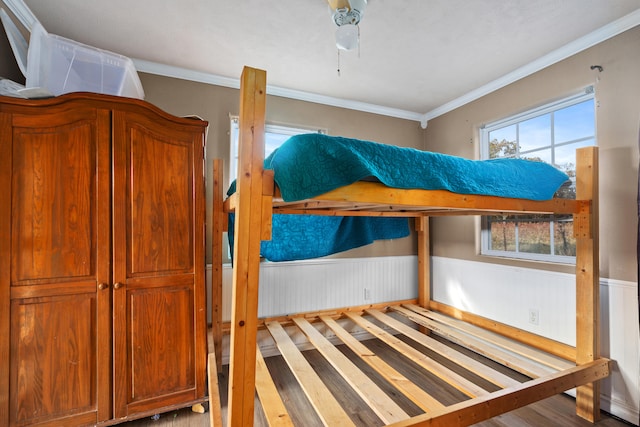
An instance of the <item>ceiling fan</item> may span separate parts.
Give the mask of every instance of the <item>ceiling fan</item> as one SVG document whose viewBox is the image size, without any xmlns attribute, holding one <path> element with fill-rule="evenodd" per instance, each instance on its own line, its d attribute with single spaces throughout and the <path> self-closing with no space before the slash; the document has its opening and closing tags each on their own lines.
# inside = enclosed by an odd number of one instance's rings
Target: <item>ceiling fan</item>
<svg viewBox="0 0 640 427">
<path fill-rule="evenodd" d="M 336 45 L 339 50 L 352 50 L 359 46 L 359 29 L 358 25 L 364 15 L 364 11 L 367 5 L 367 0 L 327 0 L 330 8 L 332 20 L 337 27 L 336 32 Z"/>
</svg>

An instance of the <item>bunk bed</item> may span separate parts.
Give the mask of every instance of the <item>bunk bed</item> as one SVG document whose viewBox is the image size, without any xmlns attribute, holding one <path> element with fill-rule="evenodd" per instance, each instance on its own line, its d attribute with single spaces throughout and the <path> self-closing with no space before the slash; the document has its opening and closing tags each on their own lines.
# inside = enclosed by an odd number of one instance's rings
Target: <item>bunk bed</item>
<svg viewBox="0 0 640 427">
<path fill-rule="evenodd" d="M 353 420 L 290 338 L 291 329 L 305 337 L 380 420 L 380 425 L 407 426 L 412 425 L 439 426 L 470 425 L 571 389 L 576 388 L 576 413 L 594 423 L 599 417 L 599 380 L 609 375 L 610 361 L 600 356 L 598 277 L 598 178 L 597 149 L 591 146 L 577 151 L 576 200 L 561 199 L 535 200 L 455 193 L 445 190 L 395 189 L 378 182 L 359 181 L 301 201 L 285 201 L 274 179 L 273 171 L 264 169 L 264 138 L 266 91 L 266 72 L 245 66 L 241 79 L 240 102 L 240 147 L 237 190 L 223 202 L 221 163 L 214 161 L 213 256 L 213 331 L 215 352 L 210 355 L 210 394 L 215 421 L 221 421 L 215 371 L 220 369 L 223 326 L 221 318 L 222 257 L 220 240 L 227 225 L 227 212 L 235 215 L 233 265 L 228 402 L 227 410 L 228 426 L 253 426 L 255 405 L 259 404 L 269 425 L 293 425 L 292 418 L 256 344 L 259 329 L 268 330 L 315 412 L 312 418 L 330 426 L 353 425 Z M 447 215 L 519 214 L 532 212 L 542 214 L 573 214 L 577 250 L 576 261 L 576 347 L 569 346 L 430 300 L 429 217 Z M 325 312 L 292 314 L 275 319 L 259 319 L 257 314 L 261 241 L 270 239 L 273 214 L 304 215 L 413 217 L 418 240 L 418 297 L 414 300 L 338 309 Z M 463 394 L 457 402 L 445 402 L 423 384 L 414 384 L 364 344 L 352 338 L 343 325 L 351 321 L 429 373 L 439 387 L 450 387 Z M 347 359 L 322 332 L 330 331 L 361 360 L 359 364 Z M 400 406 L 390 395 L 401 395 L 419 409 L 411 411 Z M 497 362 L 518 374 L 510 375 L 490 364 Z M 389 393 L 382 390 L 380 378 L 394 391 Z M 433 359 L 415 348 L 427 348 Z M 469 348 L 483 357 L 467 356 Z M 376 382 L 371 379 L 365 372 L 375 372 Z M 457 346 L 466 350 L 453 350 Z"/>
</svg>

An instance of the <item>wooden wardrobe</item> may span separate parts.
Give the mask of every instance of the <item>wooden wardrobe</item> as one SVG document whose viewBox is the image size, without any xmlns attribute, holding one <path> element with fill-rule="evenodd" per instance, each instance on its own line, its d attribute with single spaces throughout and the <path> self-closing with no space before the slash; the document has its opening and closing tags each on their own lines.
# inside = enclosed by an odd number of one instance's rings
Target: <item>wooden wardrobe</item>
<svg viewBox="0 0 640 427">
<path fill-rule="evenodd" d="M 174 117 L 143 101 L 110 96 L 80 93 L 42 100 L 23 100 L 0 96 L 0 426 L 107 425 L 205 401 L 206 339 L 203 152 L 206 121 Z"/>
</svg>

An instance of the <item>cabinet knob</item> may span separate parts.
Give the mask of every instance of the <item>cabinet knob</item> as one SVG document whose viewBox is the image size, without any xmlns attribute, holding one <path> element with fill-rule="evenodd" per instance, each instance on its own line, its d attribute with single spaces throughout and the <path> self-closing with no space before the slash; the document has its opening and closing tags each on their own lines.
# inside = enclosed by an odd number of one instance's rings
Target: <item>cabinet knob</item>
<svg viewBox="0 0 640 427">
<path fill-rule="evenodd" d="M 123 285 L 123 284 L 119 282 L 115 282 L 117 283 L 114 283 L 113 287 L 114 289 L 118 289 L 122 287 Z"/>
<path fill-rule="evenodd" d="M 109 284 L 107 283 L 101 283 L 98 285 L 98 289 L 100 290 L 104 290 L 109 288 Z"/>
</svg>

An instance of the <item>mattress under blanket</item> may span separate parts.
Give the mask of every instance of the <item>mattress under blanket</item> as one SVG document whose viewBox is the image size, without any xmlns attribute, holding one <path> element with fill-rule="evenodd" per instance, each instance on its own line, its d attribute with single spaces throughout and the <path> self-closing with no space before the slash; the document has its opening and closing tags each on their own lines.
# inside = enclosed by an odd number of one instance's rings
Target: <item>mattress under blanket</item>
<svg viewBox="0 0 640 427">
<path fill-rule="evenodd" d="M 550 199 L 561 185 L 569 179 L 567 175 L 547 163 L 518 159 L 469 160 L 459 157 L 382 144 L 374 142 L 319 134 L 305 134 L 291 137 L 264 161 L 264 168 L 274 170 L 274 178 L 285 201 L 305 200 L 360 180 L 375 179 L 390 187 L 438 190 L 447 190 L 458 193 L 541 200 Z M 376 240 L 403 238 L 410 234 L 407 218 L 321 216 L 274 214 L 272 224 L 272 239 L 261 243 L 261 256 L 271 261 L 287 261 L 321 257 L 369 244 Z M 229 232 L 229 243 L 233 249 L 233 233 Z M 233 229 L 233 215 L 230 215 L 229 228 Z M 227 194 L 236 191 L 233 184 Z"/>
<path fill-rule="evenodd" d="M 447 190 L 455 193 L 484 195 L 535 200 L 546 200 L 551 198 L 560 186 L 569 179 L 565 173 L 544 162 L 510 158 L 502 158 L 487 160 L 471 160 L 460 157 L 367 141 L 314 133 L 293 136 L 286 141 L 265 160 L 265 169 L 274 169 L 274 178 L 285 201 L 301 200 L 313 197 L 360 180 L 374 178 L 390 187 L 408 189 Z"/>
</svg>

